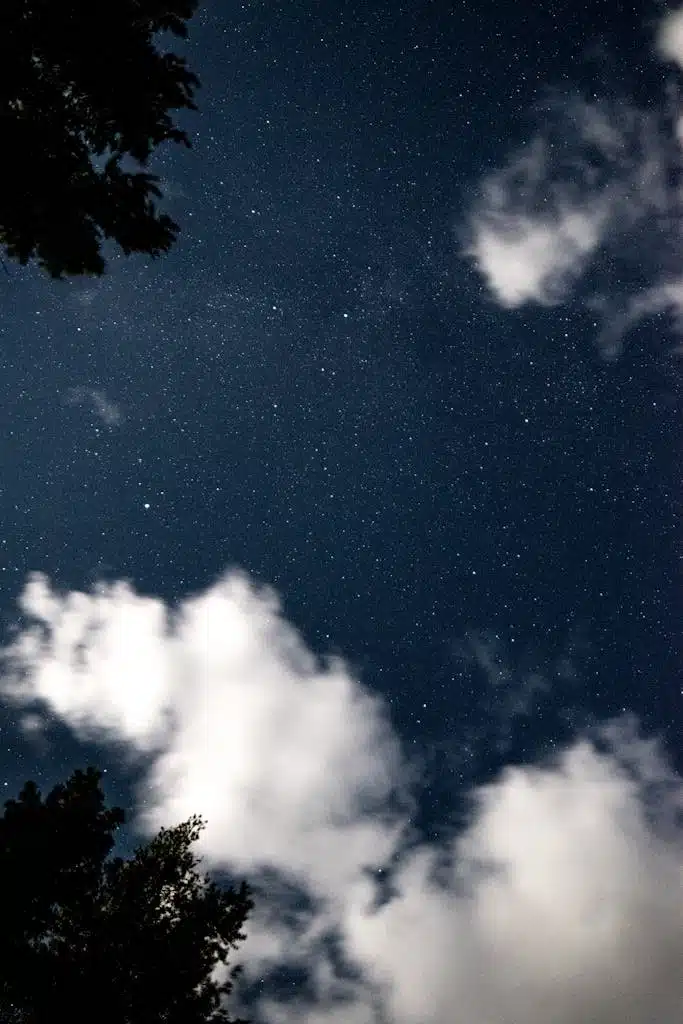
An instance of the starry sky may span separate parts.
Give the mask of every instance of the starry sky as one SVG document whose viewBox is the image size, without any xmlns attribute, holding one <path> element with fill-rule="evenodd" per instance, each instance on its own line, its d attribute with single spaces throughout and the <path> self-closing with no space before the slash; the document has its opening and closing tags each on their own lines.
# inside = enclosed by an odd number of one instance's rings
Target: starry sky
<svg viewBox="0 0 683 1024">
<path fill-rule="evenodd" d="M 202 852 L 214 871 L 257 879 L 264 895 L 246 947 L 245 1003 L 260 1022 L 501 1023 L 623 1019 L 681 1023 L 683 910 L 670 896 L 681 889 L 683 785 L 680 536 L 683 284 L 682 101 L 683 15 L 655 3 L 419 3 L 210 2 L 202 4 L 182 49 L 202 82 L 197 112 L 181 117 L 194 148 L 160 152 L 153 165 L 181 234 L 172 253 L 156 261 L 111 253 L 106 277 L 57 282 L 10 264 L 0 276 L 0 607 L 3 635 L 1 781 L 11 796 L 28 777 L 46 789 L 86 762 L 106 768 L 106 794 L 129 812 L 132 839 L 197 812 L 209 819 Z M 471 868 L 482 861 L 500 865 L 498 886 Z M 544 900 L 542 880 L 571 896 Z M 474 983 L 495 963 L 496 985 Z"/>
</svg>

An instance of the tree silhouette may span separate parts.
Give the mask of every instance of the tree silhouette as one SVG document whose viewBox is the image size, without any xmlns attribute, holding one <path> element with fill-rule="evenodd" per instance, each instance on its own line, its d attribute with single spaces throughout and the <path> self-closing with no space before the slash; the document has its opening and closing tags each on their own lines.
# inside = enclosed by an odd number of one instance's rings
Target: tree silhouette
<svg viewBox="0 0 683 1024">
<path fill-rule="evenodd" d="M 34 259 L 54 278 L 80 274 L 101 275 L 106 267 L 100 250 L 104 239 L 113 239 L 126 255 L 139 251 L 155 257 L 171 248 L 179 227 L 170 217 L 157 211 L 155 200 L 162 198 L 157 177 L 143 170 L 154 150 L 166 140 L 190 146 L 188 135 L 174 124 L 169 110 L 196 109 L 193 99 L 199 81 L 179 55 L 158 50 L 154 40 L 160 32 L 187 37 L 187 22 L 195 12 L 198 0 L 111 0 L 100 4 L 85 0 L 2 0 L 0 7 L 0 137 L 4 143 L 0 177 L 0 243 L 9 257 L 25 264 Z"/>
<path fill-rule="evenodd" d="M 49 1024 L 60 1018 L 79 1024 L 207 1024 L 247 1024 L 232 1019 L 222 1005 L 241 969 L 238 965 L 223 972 L 227 980 L 218 981 L 214 969 L 227 966 L 230 953 L 245 936 L 242 929 L 253 904 L 246 882 L 236 890 L 222 888 L 196 872 L 197 860 L 190 848 L 205 824 L 198 815 L 173 828 L 163 829 L 148 844 L 138 847 L 131 859 L 110 858 L 115 832 L 126 820 L 121 808 L 105 809 L 98 770 L 90 768 L 76 771 L 65 784 L 56 786 L 43 802 L 35 783 L 27 782 L 17 800 L 7 800 L 0 824 L 0 902 L 3 918 L 0 934 L 0 1020 L 5 1024 Z"/>
</svg>

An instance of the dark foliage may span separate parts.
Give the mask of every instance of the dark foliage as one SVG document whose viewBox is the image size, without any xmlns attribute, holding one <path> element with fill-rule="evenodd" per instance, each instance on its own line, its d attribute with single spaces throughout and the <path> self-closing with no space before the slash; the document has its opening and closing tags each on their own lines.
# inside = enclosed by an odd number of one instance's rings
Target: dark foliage
<svg viewBox="0 0 683 1024">
<path fill-rule="evenodd" d="M 206 1024 L 247 1024 L 232 1021 L 223 1004 L 241 967 L 227 968 L 230 951 L 246 937 L 241 930 L 253 905 L 246 882 L 237 890 L 221 888 L 196 872 L 197 859 L 190 850 L 204 824 L 197 815 L 175 828 L 164 829 L 129 860 L 110 856 L 124 814 L 120 808 L 105 809 L 98 771 L 78 771 L 63 785 L 56 786 L 44 801 L 33 782 L 26 784 L 17 800 L 8 800 L 0 824 L 0 891 L 3 920 L 0 932 L 0 1020 L 5 1024 L 50 1024 L 61 1019 L 78 1024 Z M 217 982 L 210 977 L 219 964 L 226 966 L 227 981 Z"/>
<path fill-rule="evenodd" d="M 188 21 L 195 12 L 198 0 L 116 0 L 105 4 L 84 0 L 2 0 L 0 7 L 0 137 L 4 143 L 0 177 L 0 243 L 9 257 L 23 264 L 34 258 L 53 278 L 82 274 L 101 275 L 106 267 L 100 251 L 103 239 L 114 239 L 125 253 L 142 252 L 154 257 L 170 249 L 179 228 L 171 218 L 157 211 L 155 200 L 162 198 L 157 177 L 143 170 L 155 148 L 167 141 L 190 145 L 187 135 L 174 124 L 169 110 L 196 109 L 193 98 L 199 82 L 182 57 L 158 49 L 155 41 L 160 31 L 186 38 Z"/>
</svg>

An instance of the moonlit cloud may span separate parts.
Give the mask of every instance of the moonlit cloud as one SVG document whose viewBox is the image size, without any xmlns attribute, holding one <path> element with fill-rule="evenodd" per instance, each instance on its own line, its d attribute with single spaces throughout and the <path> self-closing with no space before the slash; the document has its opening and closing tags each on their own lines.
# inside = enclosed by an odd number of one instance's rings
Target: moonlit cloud
<svg viewBox="0 0 683 1024">
<path fill-rule="evenodd" d="M 470 829 L 452 844 L 450 865 L 436 882 L 434 852 L 423 847 L 404 863 L 396 879 L 397 896 L 374 914 L 367 910 L 368 891 L 360 888 L 344 923 L 348 943 L 384 991 L 391 1020 L 404 1022 L 433 1021 L 560 1024 L 580 1019 L 596 1022 L 680 1020 L 683 980 L 678 969 L 683 940 L 681 847 L 656 837 L 645 822 L 637 786 L 613 757 L 599 756 L 591 746 L 580 742 L 551 767 L 508 771 L 500 781 L 478 793 L 478 809 Z"/>
<path fill-rule="evenodd" d="M 542 212 L 515 207 L 516 194 L 531 197 L 545 182 L 550 173 L 548 148 L 537 138 L 529 151 L 518 155 L 505 170 L 493 174 L 483 182 L 480 204 L 470 223 L 471 239 L 465 250 L 466 255 L 472 257 L 497 300 L 505 307 L 515 308 L 531 301 L 546 305 L 554 305 L 562 302 L 600 243 L 609 217 L 608 197 L 598 195 L 579 198 L 562 192 L 551 202 L 548 195 Z"/>
<path fill-rule="evenodd" d="M 662 58 L 674 62 L 683 68 L 683 7 L 677 10 L 668 12 L 662 20 L 657 36 L 657 50 Z"/>
<path fill-rule="evenodd" d="M 462 253 L 476 265 L 493 299 L 503 307 L 513 309 L 531 303 L 547 306 L 559 305 L 578 294 L 592 310 L 599 309 L 604 322 L 599 341 L 606 356 L 618 355 L 624 334 L 646 316 L 671 312 L 679 325 L 683 319 L 681 277 L 683 272 L 682 103 L 672 81 L 647 111 L 639 109 L 625 98 L 620 102 L 549 95 L 549 100 L 539 134 L 510 157 L 506 165 L 483 178 L 462 232 Z M 668 14 L 660 24 L 653 45 L 660 59 L 683 66 L 683 9 Z"/>
<path fill-rule="evenodd" d="M 365 865 L 381 864 L 394 844 L 394 828 L 376 822 L 393 789 L 408 780 L 397 742 L 386 721 L 381 704 L 351 677 L 342 662 L 319 665 L 281 614 L 272 592 L 255 590 L 244 575 L 232 574 L 172 612 L 159 600 L 140 596 L 124 583 L 101 587 L 94 593 L 57 594 L 41 575 L 28 581 L 20 607 L 33 623 L 8 649 L 5 693 L 24 703 L 36 700 L 47 705 L 83 738 L 127 742 L 133 751 L 156 752 L 154 767 L 141 792 L 141 827 L 154 831 L 170 820 L 179 821 L 194 813 L 206 815 L 214 827 L 203 836 L 202 854 L 211 862 L 229 861 L 240 866 L 274 868 L 304 879 L 325 891 L 336 888 Z"/>
<path fill-rule="evenodd" d="M 3 652 L 5 698 L 26 714 L 56 716 L 79 737 L 117 744 L 146 758 L 137 789 L 137 826 L 142 835 L 200 812 L 209 822 L 198 845 L 207 867 L 271 881 L 270 898 L 257 904 L 240 957 L 248 980 L 259 978 L 281 963 L 306 967 L 310 995 L 289 1000 L 264 996 L 256 1008 L 257 1018 L 275 1024 L 362 1024 L 374 1020 L 402 1024 L 563 1024 L 585 1019 L 595 1024 L 679 1024 L 683 987 L 683 838 L 680 827 L 683 783 L 672 775 L 656 745 L 639 739 L 634 723 L 611 723 L 593 743 L 581 739 L 551 763 L 508 770 L 490 786 L 473 791 L 473 815 L 465 831 L 447 833 L 440 845 L 416 842 L 409 824 L 419 781 L 390 725 L 385 708 L 338 659 L 320 663 L 284 617 L 273 591 L 254 587 L 244 574 L 229 573 L 213 586 L 171 608 L 121 582 L 87 593 L 58 593 L 43 576 L 30 579 L 20 601 L 27 624 Z M 499 674 L 498 661 L 480 645 L 475 654 L 489 673 Z M 375 880 L 380 868 L 391 883 L 383 893 Z"/>
</svg>

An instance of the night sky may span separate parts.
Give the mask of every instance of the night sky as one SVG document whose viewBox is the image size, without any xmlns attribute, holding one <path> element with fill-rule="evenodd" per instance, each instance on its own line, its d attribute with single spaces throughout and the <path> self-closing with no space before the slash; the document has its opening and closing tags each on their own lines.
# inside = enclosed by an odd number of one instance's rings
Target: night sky
<svg viewBox="0 0 683 1024">
<path fill-rule="evenodd" d="M 88 762 L 106 768 L 106 793 L 144 830 L 202 812 L 209 822 L 204 852 L 215 870 L 259 879 L 282 899 L 289 867 L 296 894 L 278 924 L 255 925 L 244 999 L 263 1022 L 494 1024 L 683 1020 L 683 842 L 671 808 L 683 808 L 680 482 L 682 469 L 683 163 L 678 143 L 683 23 L 654 3 L 416 3 L 205 2 L 182 49 L 202 81 L 197 113 L 181 117 L 194 147 L 164 150 L 153 163 L 181 233 L 172 253 L 156 261 L 112 254 L 105 277 L 59 282 L 9 263 L 0 276 L 0 595 L 5 665 L 0 780 L 12 797 L 27 777 L 46 789 Z M 497 856 L 513 870 L 506 894 L 471 896 L 481 911 L 475 942 L 451 889 L 431 910 L 429 883 L 410 867 L 450 845 L 459 864 Z M 577 905 L 617 907 L 611 931 L 586 934 L 555 906 L 545 915 L 510 892 L 527 865 L 532 880 L 550 877 Z M 380 914 L 361 911 L 361 879 L 393 863 L 397 881 Z M 402 792 L 408 840 L 388 839 L 381 812 L 392 800 L 385 770 Z M 638 816 L 654 774 L 662 785 L 654 818 L 669 821 L 662 834 Z M 336 851 L 366 815 L 372 834 L 356 859 Z M 256 789 L 284 808 L 275 825 L 254 810 Z M 523 788 L 532 778 L 545 778 L 556 802 Z M 495 992 L 470 979 L 496 964 Z M 634 971 L 640 941 L 651 973 Z M 342 825 L 330 810 L 343 792 Z"/>
</svg>

